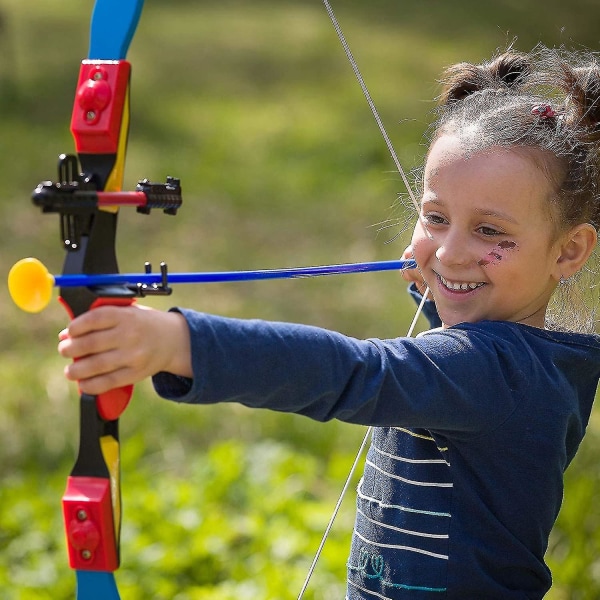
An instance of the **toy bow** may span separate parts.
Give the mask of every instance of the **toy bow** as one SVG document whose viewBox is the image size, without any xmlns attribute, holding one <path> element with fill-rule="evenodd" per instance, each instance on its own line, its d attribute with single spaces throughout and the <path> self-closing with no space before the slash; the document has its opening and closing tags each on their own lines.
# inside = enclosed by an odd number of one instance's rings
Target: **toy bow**
<svg viewBox="0 0 600 600">
<path fill-rule="evenodd" d="M 77 155 L 60 155 L 57 182 L 45 181 L 34 192 L 34 201 L 46 212 L 59 213 L 62 237 L 66 253 L 62 275 L 118 273 L 115 246 L 118 206 L 128 204 L 121 190 L 128 134 L 130 65 L 125 57 L 140 16 L 144 0 L 97 0 L 92 15 L 89 54 L 81 64 L 71 122 Z M 70 566 L 76 571 L 77 600 L 119 600 L 114 574 L 119 565 L 119 543 L 121 516 L 118 419 L 132 397 L 132 385 L 97 396 L 80 394 L 80 436 L 79 451 L 63 496 L 63 512 Z M 124 285 L 103 285 L 94 287 L 61 287 L 61 301 L 72 318 L 103 304 L 130 305 L 138 293 Z M 181 203 L 181 192 L 178 180 L 169 178 L 164 185 L 143 181 L 138 184 L 136 206 L 140 212 L 148 212 L 154 207 L 174 215 Z M 81 201 L 81 193 L 87 200 Z"/>
</svg>

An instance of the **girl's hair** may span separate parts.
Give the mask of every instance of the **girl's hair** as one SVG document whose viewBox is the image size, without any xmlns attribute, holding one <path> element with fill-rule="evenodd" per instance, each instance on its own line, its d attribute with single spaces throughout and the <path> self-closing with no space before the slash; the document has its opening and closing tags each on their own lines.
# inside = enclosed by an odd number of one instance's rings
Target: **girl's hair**
<svg viewBox="0 0 600 600">
<path fill-rule="evenodd" d="M 450 133 L 459 137 L 466 153 L 499 146 L 524 151 L 544 170 L 554 190 L 549 207 L 549 215 L 558 233 L 581 223 L 590 223 L 600 232 L 600 59 L 593 53 L 538 47 L 528 54 L 510 49 L 479 65 L 460 63 L 448 68 L 443 75 L 443 91 L 440 97 L 437 119 L 432 126 L 432 139 Z M 565 309 L 573 307 L 575 289 L 589 289 L 591 304 L 598 304 L 598 288 L 571 284 L 559 286 L 558 303 L 561 308 L 560 322 L 567 322 L 573 330 L 574 314 L 565 314 Z M 574 326 L 580 330 L 593 329 L 595 318 L 591 307 L 580 308 L 584 322 Z M 562 291 L 567 291 L 566 297 L 561 298 Z M 550 310 L 551 320 L 557 318 Z M 556 323 L 548 323 L 553 326 L 563 327 Z"/>
</svg>

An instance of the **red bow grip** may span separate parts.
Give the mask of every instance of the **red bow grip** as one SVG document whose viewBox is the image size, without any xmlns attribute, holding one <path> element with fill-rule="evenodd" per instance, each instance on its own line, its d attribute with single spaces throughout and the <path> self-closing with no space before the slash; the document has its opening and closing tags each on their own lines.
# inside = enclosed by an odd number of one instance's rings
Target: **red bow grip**
<svg viewBox="0 0 600 600">
<path fill-rule="evenodd" d="M 102 419 L 107 421 L 111 421 L 119 418 L 127 406 L 133 394 L 133 384 L 114 389 L 96 396 L 96 406 L 99 414 Z M 102 306 L 110 305 L 115 306 L 130 306 L 135 300 L 135 298 L 97 298 L 90 307 L 90 310 Z M 74 317 L 72 310 L 61 296 L 59 300 L 69 315 L 72 320 Z"/>
</svg>

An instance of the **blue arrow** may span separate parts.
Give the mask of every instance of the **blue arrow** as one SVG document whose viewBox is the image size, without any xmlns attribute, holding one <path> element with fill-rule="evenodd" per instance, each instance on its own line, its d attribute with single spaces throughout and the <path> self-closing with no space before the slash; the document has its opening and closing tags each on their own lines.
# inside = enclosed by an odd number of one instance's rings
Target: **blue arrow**
<svg viewBox="0 0 600 600">
<path fill-rule="evenodd" d="M 301 267 L 282 269 L 243 271 L 209 272 L 168 273 L 166 283 L 170 284 L 181 283 L 212 283 L 235 282 L 277 279 L 303 278 L 318 276 L 381 271 L 398 270 L 417 268 L 414 260 L 392 260 L 384 261 L 355 263 L 321 266 Z M 84 274 L 58 275 L 54 276 L 54 285 L 61 287 L 85 287 L 109 285 L 132 285 L 141 284 L 152 285 L 164 283 L 162 273 L 120 273 L 118 274 L 106 274 L 90 275 Z"/>
</svg>

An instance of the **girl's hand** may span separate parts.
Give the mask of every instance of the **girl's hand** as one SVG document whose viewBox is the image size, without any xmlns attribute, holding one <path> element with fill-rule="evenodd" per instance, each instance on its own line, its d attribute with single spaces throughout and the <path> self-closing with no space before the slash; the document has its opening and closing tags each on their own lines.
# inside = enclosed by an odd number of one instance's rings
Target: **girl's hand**
<svg viewBox="0 0 600 600">
<path fill-rule="evenodd" d="M 58 352 L 64 357 L 75 361 L 64 369 L 68 380 L 78 381 L 81 392 L 96 395 L 120 387 L 138 382 L 161 371 L 165 371 L 187 377 L 192 377 L 191 357 L 189 331 L 184 316 L 175 312 L 164 312 L 137 305 L 127 307 L 102 306 L 89 311 L 76 318 L 59 335 Z"/>
<path fill-rule="evenodd" d="M 404 280 L 410 283 L 414 282 L 416 284 L 417 288 L 421 294 L 424 294 L 427 287 L 420 272 L 418 268 L 411 269 L 404 269 L 401 271 L 401 275 Z M 414 257 L 412 249 L 412 246 L 409 245 L 405 250 L 402 255 L 402 259 L 413 259 Z"/>
</svg>

